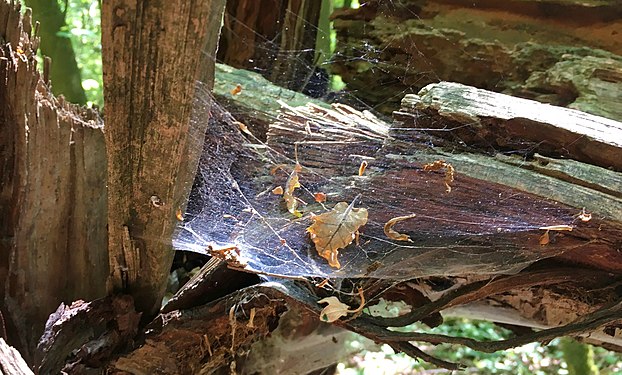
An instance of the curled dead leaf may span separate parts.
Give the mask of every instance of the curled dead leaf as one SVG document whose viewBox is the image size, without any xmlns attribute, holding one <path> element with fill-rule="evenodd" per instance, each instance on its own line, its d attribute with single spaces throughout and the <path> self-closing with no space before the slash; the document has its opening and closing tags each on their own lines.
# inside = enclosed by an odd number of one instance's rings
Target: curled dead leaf
<svg viewBox="0 0 622 375">
<path fill-rule="evenodd" d="M 539 238 L 539 242 L 541 246 L 544 246 L 550 243 L 550 238 L 549 231 L 572 231 L 574 227 L 567 225 L 555 225 L 553 226 L 548 226 L 538 228 L 541 230 L 545 230 L 545 233 Z"/>
<path fill-rule="evenodd" d="M 359 168 L 358 175 L 361 176 L 362 176 L 365 171 L 367 167 L 368 163 L 367 161 L 362 161 Z"/>
<path fill-rule="evenodd" d="M 573 227 L 569 225 L 555 225 L 553 226 L 548 226 L 538 228 L 541 230 L 545 230 L 550 231 L 548 230 L 559 231 L 572 231 L 573 229 Z"/>
<path fill-rule="evenodd" d="M 586 211 L 584 207 L 581 212 L 575 216 L 583 222 L 589 222 L 592 218 L 592 214 L 587 212 Z"/>
<path fill-rule="evenodd" d="M 337 297 L 331 296 L 318 301 L 319 304 L 327 304 L 320 313 L 320 320 L 331 323 L 335 321 L 340 319 L 341 317 L 360 312 L 364 308 L 365 304 L 365 300 L 362 288 L 358 288 L 358 293 L 361 300 L 360 306 L 357 309 L 351 310 L 349 306 L 339 300 Z"/>
<path fill-rule="evenodd" d="M 235 88 L 231 90 L 231 95 L 235 95 L 233 96 L 240 94 L 242 90 L 242 86 L 239 84 L 237 84 Z"/>
<path fill-rule="evenodd" d="M 349 306 L 341 302 L 337 297 L 331 296 L 318 301 L 319 304 L 327 304 L 320 313 L 320 320 L 331 323 L 335 321 L 344 316 L 347 316 L 349 310 Z"/>
<path fill-rule="evenodd" d="M 408 235 L 397 232 L 393 228 L 394 225 L 402 221 L 414 218 L 417 214 L 410 214 L 412 215 L 401 216 L 390 219 L 384 226 L 384 232 L 387 237 L 394 240 L 401 241 L 406 241 L 413 242 Z"/>
<path fill-rule="evenodd" d="M 314 196 L 315 201 L 319 203 L 322 203 L 326 201 L 326 194 L 322 192 L 317 192 L 319 193 L 315 193 Z"/>
<path fill-rule="evenodd" d="M 287 180 L 286 183 L 285 189 L 283 193 L 283 197 L 286 203 L 288 211 L 297 217 L 301 217 L 302 213 L 297 210 L 298 200 L 293 195 L 295 190 L 301 186 L 299 182 L 299 178 L 298 174 L 302 169 L 301 165 L 297 163 Z"/>
<path fill-rule="evenodd" d="M 345 202 L 340 202 L 336 204 L 332 210 L 323 214 L 312 217 L 313 224 L 307 229 L 319 255 L 327 260 L 331 267 L 340 268 L 340 264 L 338 260 L 338 254 L 339 250 L 349 245 L 356 238 L 355 234 L 359 228 L 367 223 L 368 217 L 368 211 L 364 208 L 353 208 L 354 201 L 349 205 Z"/>
<path fill-rule="evenodd" d="M 252 136 L 253 135 L 245 124 L 239 121 L 235 121 L 234 123 L 239 127 L 240 131 L 241 131 L 244 133 Z"/>
<path fill-rule="evenodd" d="M 446 192 L 449 193 L 452 191 L 451 184 L 454 180 L 454 176 L 455 170 L 451 164 L 447 163 L 443 160 L 436 160 L 436 161 L 424 165 L 423 168 L 424 171 L 436 171 L 440 170 L 444 168 L 445 170 L 445 177 L 444 181 L 446 188 Z"/>
</svg>

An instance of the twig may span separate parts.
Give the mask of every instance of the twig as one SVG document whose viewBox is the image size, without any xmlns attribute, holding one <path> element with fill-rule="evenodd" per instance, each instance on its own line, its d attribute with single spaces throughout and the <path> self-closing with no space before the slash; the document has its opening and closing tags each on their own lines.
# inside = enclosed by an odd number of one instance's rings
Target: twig
<svg viewBox="0 0 622 375">
<path fill-rule="evenodd" d="M 453 371 L 462 369 L 464 366 L 454 363 L 445 361 L 435 357 L 425 352 L 413 345 L 407 342 L 397 342 L 388 344 L 396 351 L 402 352 L 407 355 L 414 358 L 419 358 L 426 362 L 430 363 L 438 367 Z"/>
</svg>

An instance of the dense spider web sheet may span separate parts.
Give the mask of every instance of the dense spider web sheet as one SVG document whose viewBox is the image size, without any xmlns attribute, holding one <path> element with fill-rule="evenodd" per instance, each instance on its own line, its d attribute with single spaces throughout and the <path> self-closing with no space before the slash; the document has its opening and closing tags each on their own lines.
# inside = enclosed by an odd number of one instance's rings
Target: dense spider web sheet
<svg viewBox="0 0 622 375">
<path fill-rule="evenodd" d="M 219 106 L 208 93 L 198 95 L 198 106 L 211 107 L 212 114 L 202 149 L 193 151 L 201 152 L 201 160 L 188 207 L 173 240 L 175 249 L 205 253 L 207 248 L 236 247 L 239 251 L 238 261 L 249 271 L 286 277 L 369 277 L 398 280 L 435 275 L 491 274 L 516 272 L 537 260 L 556 255 L 568 248 L 552 244 L 540 247 L 537 240 L 544 233 L 539 227 L 572 223 L 572 213 L 554 203 L 529 194 L 465 177 L 458 168 L 453 193 L 445 193 L 442 172 L 423 173 L 422 164 L 443 158 L 441 152 L 434 158 L 436 148 L 424 130 L 402 129 L 377 119 L 368 112 L 357 112 L 341 107 L 327 115 L 317 108 L 295 109 L 284 106 L 280 114 L 268 107 L 258 117 L 270 119 L 268 133 L 249 135 L 241 130 L 235 108 Z M 331 268 L 326 260 L 319 256 L 306 230 L 312 224 L 311 215 L 327 212 L 340 201 L 369 210 L 369 220 L 360 230 L 360 240 L 339 251 L 340 269 Z M 333 57 L 321 56 L 319 67 L 329 70 L 335 61 L 358 63 L 362 69 L 391 76 L 395 69 L 379 57 L 391 54 L 391 45 L 366 44 L 346 55 L 337 51 Z M 303 216 L 298 218 L 289 213 L 281 196 L 270 192 L 277 186 L 284 186 L 297 161 L 303 167 L 299 175 L 302 187 L 295 190 Z M 281 51 L 277 40 L 269 40 L 247 28 L 257 40 L 249 49 L 264 48 L 268 56 L 279 50 L 279 58 L 299 64 L 315 51 L 307 49 Z M 247 89 L 262 92 L 259 99 L 265 103 L 291 99 L 300 102 L 300 94 L 265 84 L 263 88 L 260 80 L 254 80 L 256 87 L 242 87 L 242 97 Z M 403 70 L 416 77 L 435 78 L 433 58 L 422 54 L 417 61 L 404 61 L 398 72 Z M 395 229 L 410 236 L 413 242 L 393 241 L 384 234 L 383 226 L 391 218 L 415 213 L 416 218 L 397 224 Z M 323 99 L 344 101 L 360 109 L 367 106 L 357 99 L 355 90 L 343 90 L 334 96 L 328 95 Z M 302 79 L 311 87 L 322 75 L 316 66 L 308 66 L 308 73 Z M 328 198 L 324 204 L 315 203 L 313 194 L 323 192 Z M 369 167 L 361 177 L 358 172 L 361 161 L 369 161 Z M 391 100 L 399 99 L 412 90 L 395 91 Z M 242 35 L 234 35 L 236 42 L 245 43 Z M 244 83 L 254 73 L 246 72 Z M 314 25 L 304 24 L 322 33 Z M 254 71 L 266 73 L 261 67 Z"/>
<path fill-rule="evenodd" d="M 287 277 L 368 277 L 398 280 L 437 275 L 513 273 L 540 259 L 558 254 L 562 250 L 555 246 L 538 247 L 539 227 L 550 225 L 545 219 L 553 213 L 562 216 L 554 204 L 518 191 L 509 194 L 494 187 L 474 188 L 472 194 L 462 192 L 470 200 L 463 202 L 450 201 L 453 193 L 445 193 L 442 173 L 431 174 L 422 171 L 421 164 L 411 161 L 418 148 L 433 150 L 431 146 L 408 147 L 412 142 L 400 142 L 390 136 L 390 125 L 370 115 L 341 106 L 332 111 L 313 106 L 294 108 L 284 107 L 271 124 L 266 142 L 243 132 L 235 118 L 225 109 L 214 102 L 197 176 L 186 215 L 174 238 L 175 249 L 205 253 L 208 246 L 216 249 L 236 246 L 239 251 L 236 261 L 252 272 Z M 354 206 L 369 209 L 369 221 L 362 227 L 359 239 L 340 251 L 341 269 L 332 268 L 318 254 L 306 230 L 311 224 L 310 215 L 327 212 L 338 202 L 354 202 Z M 303 216 L 298 218 L 288 212 L 282 197 L 271 192 L 276 186 L 284 186 L 296 163 L 296 155 L 303 170 L 299 173 L 301 188 L 295 190 Z M 383 232 L 384 223 L 393 217 L 414 214 L 418 216 L 397 226 L 412 238 L 412 242 L 390 240 Z M 313 194 L 322 191 L 328 196 L 324 204 L 314 202 Z M 362 176 L 357 175 L 362 160 L 369 160 L 369 166 Z M 459 182 L 463 180 L 458 171 L 455 189 L 469 189 Z M 525 232 L 530 232 L 531 242 L 515 239 Z M 528 213 L 509 208 L 518 206 L 534 208 Z M 466 221 L 461 210 L 468 210 L 471 216 Z M 424 184 L 426 189 L 413 189 L 414 184 Z M 203 105 L 213 102 L 207 95 Z"/>
</svg>

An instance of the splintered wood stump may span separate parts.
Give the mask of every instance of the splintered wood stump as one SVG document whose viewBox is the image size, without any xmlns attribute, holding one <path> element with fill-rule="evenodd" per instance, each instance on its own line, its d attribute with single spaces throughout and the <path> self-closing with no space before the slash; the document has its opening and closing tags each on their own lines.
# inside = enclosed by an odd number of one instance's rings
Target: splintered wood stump
<svg viewBox="0 0 622 375">
<path fill-rule="evenodd" d="M 480 88 L 576 109 L 605 117 L 622 120 L 622 112 L 619 102 L 619 90 L 622 79 L 622 44 L 617 36 L 621 27 L 622 4 L 616 1 L 591 2 L 526 0 L 509 2 L 452 0 L 437 0 L 389 2 L 374 0 L 357 9 L 338 10 L 333 15 L 337 36 L 336 55 L 330 68 L 333 73 L 341 75 L 349 90 L 377 109 L 387 114 L 398 108 L 403 94 L 415 93 L 428 84 L 443 81 L 454 81 Z"/>
<path fill-rule="evenodd" d="M 106 158 L 102 120 L 94 111 L 75 106 L 53 96 L 48 85 L 37 70 L 36 55 L 39 37 L 31 34 L 31 19 L 28 11 L 22 20 L 18 6 L 0 0 L 0 38 L 3 42 L 0 52 L 0 191 L 0 291 L 2 314 L 5 320 L 10 344 L 19 348 L 26 359 L 30 360 L 47 318 L 62 301 L 99 298 L 106 294 L 105 282 L 108 276 L 108 258 L 106 240 Z"/>
</svg>

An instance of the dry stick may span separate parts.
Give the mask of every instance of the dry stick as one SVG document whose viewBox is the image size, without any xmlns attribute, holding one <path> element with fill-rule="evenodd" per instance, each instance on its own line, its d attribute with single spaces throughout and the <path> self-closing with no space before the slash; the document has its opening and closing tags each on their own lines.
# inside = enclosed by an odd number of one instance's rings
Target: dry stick
<svg viewBox="0 0 622 375">
<path fill-rule="evenodd" d="M 426 362 L 430 363 L 438 367 L 444 368 L 448 370 L 459 370 L 463 368 L 463 366 L 459 364 L 454 363 L 445 361 L 428 354 L 417 347 L 407 342 L 395 342 L 391 343 L 387 343 L 397 352 L 402 352 L 413 358 L 419 358 Z"/>
<path fill-rule="evenodd" d="M 512 290 L 529 287 L 561 283 L 571 281 L 575 281 L 582 276 L 593 276 L 594 272 L 590 270 L 583 272 L 575 269 L 563 268 L 558 269 L 537 271 L 522 273 L 497 279 L 498 280 L 489 279 L 468 284 L 446 293 L 437 300 L 415 309 L 408 313 L 397 317 L 379 317 L 367 316 L 361 319 L 369 323 L 382 327 L 399 327 L 409 325 L 421 320 L 433 313 L 437 312 L 445 308 L 464 303 L 470 302 L 496 294 Z"/>
<path fill-rule="evenodd" d="M 592 331 L 608 323 L 622 319 L 622 301 L 617 301 L 586 316 L 578 322 L 568 324 L 564 326 L 547 329 L 504 340 L 485 342 L 479 341 L 469 338 L 447 336 L 443 335 L 412 332 L 397 332 L 378 327 L 370 326 L 361 321 L 351 321 L 345 325 L 350 329 L 364 336 L 387 343 L 394 342 L 419 341 L 434 344 L 460 344 L 478 351 L 489 353 L 520 346 L 534 342 L 545 342 L 561 336 L 570 336 Z"/>
</svg>

